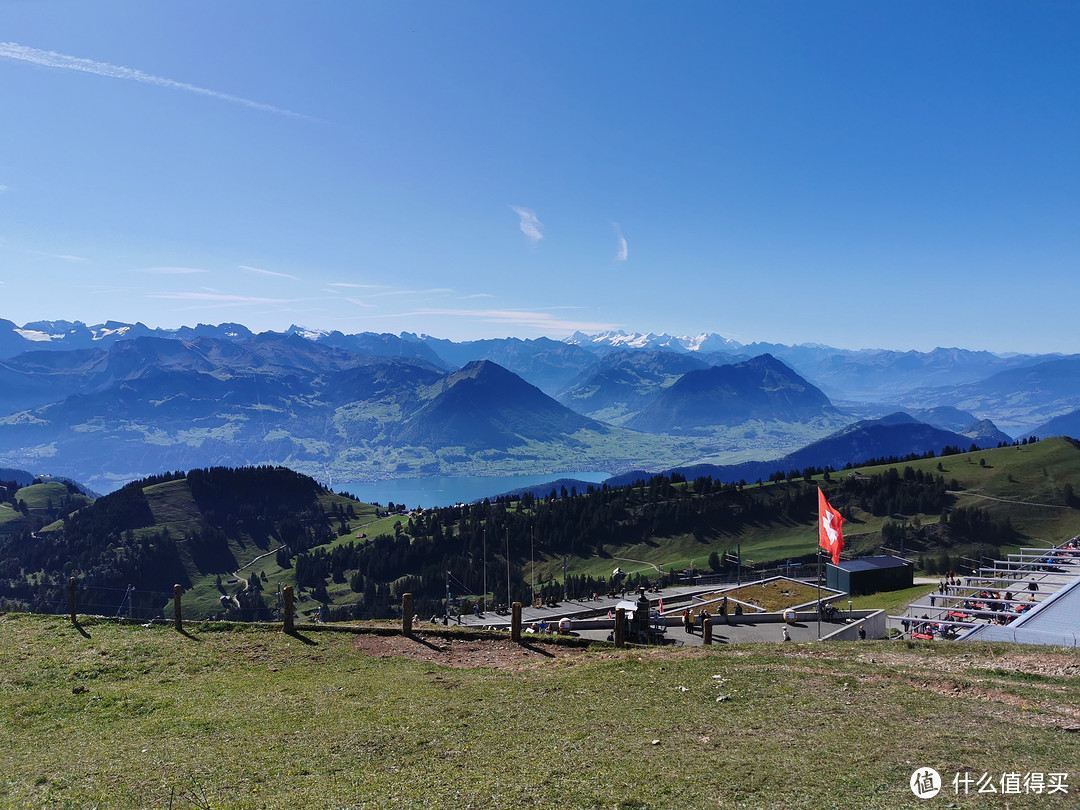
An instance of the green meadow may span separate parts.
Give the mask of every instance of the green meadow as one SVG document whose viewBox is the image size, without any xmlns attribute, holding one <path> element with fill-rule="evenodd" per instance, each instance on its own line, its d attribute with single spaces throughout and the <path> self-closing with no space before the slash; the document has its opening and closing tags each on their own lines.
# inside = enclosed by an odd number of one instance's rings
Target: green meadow
<svg viewBox="0 0 1080 810">
<path fill-rule="evenodd" d="M 1035 808 L 1074 806 L 1080 782 L 1080 652 L 983 645 L 888 642 L 747 645 L 690 650 L 544 647 L 449 634 L 405 639 L 301 628 L 295 637 L 270 627 L 193 624 L 181 634 L 169 626 L 86 621 L 77 629 L 62 617 L 0 614 L 0 712 L 6 733 L 0 752 L 0 806 L 16 808 L 613 808 L 926 808 L 908 788 L 914 770 L 934 766 L 947 781 L 940 806 Z M 1050 773 L 1069 772 L 1069 795 L 955 796 L 953 774 Z M 484 648 L 498 654 L 495 665 L 461 667 L 457 651 Z M 369 656 L 366 647 L 393 640 L 400 646 L 391 657 Z"/>
</svg>

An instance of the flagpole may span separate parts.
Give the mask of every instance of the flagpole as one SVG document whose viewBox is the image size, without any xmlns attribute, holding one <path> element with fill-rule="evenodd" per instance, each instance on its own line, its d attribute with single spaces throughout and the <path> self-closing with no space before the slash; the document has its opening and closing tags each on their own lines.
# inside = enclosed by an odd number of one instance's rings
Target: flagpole
<svg viewBox="0 0 1080 810">
<path fill-rule="evenodd" d="M 820 547 L 817 551 L 818 572 L 817 570 L 817 637 L 820 642 L 821 639 L 821 574 L 822 558 Z"/>
</svg>

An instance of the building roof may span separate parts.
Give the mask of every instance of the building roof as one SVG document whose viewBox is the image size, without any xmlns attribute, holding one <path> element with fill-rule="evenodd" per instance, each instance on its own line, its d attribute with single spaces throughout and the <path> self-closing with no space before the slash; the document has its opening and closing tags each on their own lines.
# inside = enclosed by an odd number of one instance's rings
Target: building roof
<svg viewBox="0 0 1080 810">
<path fill-rule="evenodd" d="M 1009 641 L 1021 643 L 1060 646 L 1080 646 L 1080 577 L 1032 610 L 1007 626 L 993 625 L 980 625 L 964 635 L 962 640 L 997 641 Z"/>
<path fill-rule="evenodd" d="M 845 561 L 841 561 L 838 568 L 850 572 L 858 572 L 902 567 L 910 564 L 901 558 L 884 555 L 878 555 L 879 556 L 866 557 L 858 559 Z"/>
</svg>

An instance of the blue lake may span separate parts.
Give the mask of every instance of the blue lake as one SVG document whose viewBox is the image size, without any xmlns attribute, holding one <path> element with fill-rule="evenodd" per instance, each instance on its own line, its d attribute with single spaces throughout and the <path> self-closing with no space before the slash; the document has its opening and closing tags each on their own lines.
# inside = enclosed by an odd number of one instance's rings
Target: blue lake
<svg viewBox="0 0 1080 810">
<path fill-rule="evenodd" d="M 335 482 L 332 489 L 352 494 L 364 502 L 384 504 L 391 502 L 404 505 L 409 508 L 421 507 L 426 508 L 472 502 L 499 495 L 512 490 L 544 484 L 561 479 L 573 479 L 597 484 L 610 477 L 610 473 L 593 471 L 535 475 L 477 476 L 439 476 L 366 482 Z"/>
</svg>

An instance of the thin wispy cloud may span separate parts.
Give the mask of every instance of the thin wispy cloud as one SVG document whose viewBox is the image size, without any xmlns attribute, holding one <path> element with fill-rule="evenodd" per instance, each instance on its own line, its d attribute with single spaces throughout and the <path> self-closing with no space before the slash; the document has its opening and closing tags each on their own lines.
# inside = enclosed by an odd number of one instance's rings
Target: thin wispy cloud
<svg viewBox="0 0 1080 810">
<path fill-rule="evenodd" d="M 141 268 L 136 271 L 137 272 L 155 275 L 183 275 L 207 273 L 208 271 L 200 268 L 182 267 L 163 266 L 157 267 Z"/>
<path fill-rule="evenodd" d="M 269 277 L 282 278 L 297 281 L 302 280 L 293 275 L 254 267 L 244 265 L 240 265 L 240 268 L 246 271 L 257 274 Z"/>
<path fill-rule="evenodd" d="M 385 285 L 364 284 L 343 282 L 327 283 L 327 287 L 336 288 L 361 289 L 381 289 L 385 287 Z"/>
<path fill-rule="evenodd" d="M 315 120 L 309 116 L 237 96 L 149 74 L 136 69 L 30 47 L 11 42 L 2 42 L 0 46 L 0 57 L 26 62 L 45 67 L 82 72 L 104 77 L 128 80 L 170 89 L 185 91 L 244 106 L 254 109 L 300 119 Z"/>
<path fill-rule="evenodd" d="M 532 245 L 538 243 L 543 237 L 543 227 L 534 211 L 528 208 L 510 205 L 511 210 L 518 215 L 520 229 Z"/>
<path fill-rule="evenodd" d="M 88 258 L 69 254 L 57 254 L 49 252 L 37 250 L 28 250 L 27 252 L 31 255 L 44 258 L 58 259 L 64 261 L 81 263 L 90 261 Z"/>
<path fill-rule="evenodd" d="M 207 292 L 164 292 L 148 294 L 150 298 L 170 300 L 180 300 L 206 302 L 225 304 L 285 304 L 292 303 L 290 299 L 286 299 Z"/>
<path fill-rule="evenodd" d="M 376 293 L 368 297 L 383 297 L 409 295 L 453 294 L 453 290 L 448 288 L 433 288 L 425 290 L 399 290 Z"/>
<path fill-rule="evenodd" d="M 347 302 L 359 307 L 366 308 L 375 308 L 376 305 L 370 303 L 366 301 L 353 297 L 348 297 L 344 299 Z"/>
<path fill-rule="evenodd" d="M 628 243 L 622 233 L 620 225 L 617 223 L 613 223 L 614 229 L 615 229 L 618 241 L 618 246 L 615 261 L 620 262 L 625 262 L 628 257 Z"/>
</svg>

